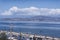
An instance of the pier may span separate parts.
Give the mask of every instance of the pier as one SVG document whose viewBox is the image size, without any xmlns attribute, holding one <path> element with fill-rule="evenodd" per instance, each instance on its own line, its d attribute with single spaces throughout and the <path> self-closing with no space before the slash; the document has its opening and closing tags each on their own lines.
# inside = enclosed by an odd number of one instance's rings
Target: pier
<svg viewBox="0 0 60 40">
<path fill-rule="evenodd" d="M 60 40 L 60 38 L 55 38 L 47 36 L 38 35 L 34 34 L 33 36 L 33 34 L 29 34 L 20 32 L 20 33 L 15 32 L 11 32 L 12 35 L 9 37 L 8 38 L 8 39 L 17 40 L 19 39 L 15 39 L 15 38 L 11 36 L 14 35 L 17 37 L 19 36 L 20 38 L 20 40 L 22 40 L 22 36 L 24 38 L 26 38 L 26 40 Z M 11 33 L 7 31 L 0 31 L 0 33 L 6 33 L 6 35 L 9 35 Z"/>
</svg>

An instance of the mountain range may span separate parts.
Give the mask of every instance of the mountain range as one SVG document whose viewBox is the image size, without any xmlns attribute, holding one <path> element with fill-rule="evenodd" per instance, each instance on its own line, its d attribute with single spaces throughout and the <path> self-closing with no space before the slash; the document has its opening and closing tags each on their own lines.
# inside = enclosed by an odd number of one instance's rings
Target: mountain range
<svg viewBox="0 0 60 40">
<path fill-rule="evenodd" d="M 51 22 L 49 21 L 53 22 L 52 21 L 56 22 L 60 22 L 60 17 L 56 17 L 48 16 L 42 16 L 41 15 L 37 16 L 27 17 L 21 18 L 23 17 L 17 18 L 0 18 L 0 20 L 7 21 L 46 21 Z"/>
</svg>

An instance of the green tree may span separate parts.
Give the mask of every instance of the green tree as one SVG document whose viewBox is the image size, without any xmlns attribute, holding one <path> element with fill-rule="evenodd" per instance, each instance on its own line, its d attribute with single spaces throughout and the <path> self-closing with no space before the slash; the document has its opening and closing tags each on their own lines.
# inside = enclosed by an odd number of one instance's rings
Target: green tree
<svg viewBox="0 0 60 40">
<path fill-rule="evenodd" d="M 6 33 L 2 32 L 4 33 L 0 33 L 0 40 L 7 40 L 7 36 Z"/>
</svg>

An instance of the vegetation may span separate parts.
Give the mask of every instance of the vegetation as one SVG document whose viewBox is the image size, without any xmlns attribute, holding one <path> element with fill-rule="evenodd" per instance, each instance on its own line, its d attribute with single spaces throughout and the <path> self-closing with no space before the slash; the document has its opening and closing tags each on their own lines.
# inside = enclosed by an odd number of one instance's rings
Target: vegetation
<svg viewBox="0 0 60 40">
<path fill-rule="evenodd" d="M 7 40 L 7 38 L 6 33 L 0 33 L 0 40 Z"/>
</svg>

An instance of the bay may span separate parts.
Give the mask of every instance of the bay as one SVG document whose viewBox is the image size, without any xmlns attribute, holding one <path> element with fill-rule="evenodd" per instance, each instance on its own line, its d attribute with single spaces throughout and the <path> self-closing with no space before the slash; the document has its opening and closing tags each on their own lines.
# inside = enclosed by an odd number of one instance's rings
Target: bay
<svg viewBox="0 0 60 40">
<path fill-rule="evenodd" d="M 18 32 L 28 33 L 33 34 L 42 35 L 54 37 L 59 37 L 60 39 L 60 23 L 59 22 L 55 23 L 57 22 L 31 22 L 25 21 L 27 22 L 23 21 L 22 22 L 20 21 L 0 21 L 0 30 L 2 30 L 6 31 L 4 30 L 9 31 L 11 26 L 12 26 L 13 27 L 13 31 Z M 11 24 L 12 24 L 13 25 L 11 25 Z"/>
</svg>

